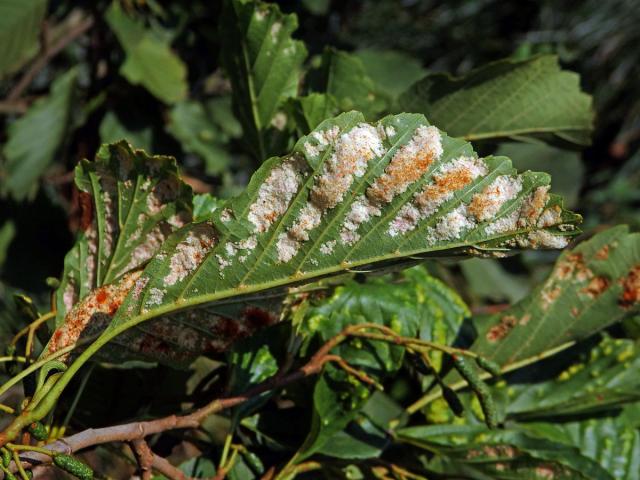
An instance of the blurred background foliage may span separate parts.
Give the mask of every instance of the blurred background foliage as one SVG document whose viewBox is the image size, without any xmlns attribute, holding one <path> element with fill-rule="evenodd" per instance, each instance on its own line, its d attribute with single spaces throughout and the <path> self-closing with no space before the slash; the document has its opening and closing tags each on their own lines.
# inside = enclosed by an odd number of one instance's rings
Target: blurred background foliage
<svg viewBox="0 0 640 480">
<path fill-rule="evenodd" d="M 221 67 L 220 50 L 225 41 L 218 26 L 221 2 L 165 0 L 76 1 L 54 0 L 1 0 L 0 13 L 0 348 L 25 323 L 24 306 L 14 303 L 13 294 L 23 292 L 31 296 L 43 312 L 48 310 L 50 286 L 44 279 L 60 276 L 63 258 L 82 222 L 82 198 L 73 187 L 73 167 L 81 158 L 93 158 L 100 144 L 125 138 L 139 149 L 176 156 L 186 180 L 198 192 L 224 199 L 240 191 L 262 159 L 246 147 L 242 125 L 232 109 L 229 79 Z M 585 236 L 618 223 L 629 223 L 635 231 L 640 225 L 640 11 L 635 0 L 587 1 L 407 0 L 290 0 L 277 2 L 283 12 L 298 14 L 298 27 L 293 38 L 303 40 L 309 53 L 305 103 L 290 103 L 287 112 L 314 125 L 311 118 L 357 107 L 371 119 L 394 109 L 405 89 L 428 73 L 441 72 L 462 75 L 483 64 L 506 57 L 525 59 L 540 53 L 557 53 L 563 67 L 580 74 L 582 89 L 593 95 L 597 122 L 591 144 L 583 149 L 566 150 L 538 142 L 485 142 L 476 146 L 480 153 L 509 155 L 518 169 L 546 171 L 552 174 L 554 191 L 565 196 L 567 205 L 585 217 Z M 160 368 L 152 371 L 134 370 L 123 377 L 118 370 L 104 373 L 81 404 L 74 421 L 98 426 L 96 419 L 105 425 L 136 415 L 172 413 L 184 390 L 198 389 L 185 373 Z M 475 312 L 487 312 L 523 297 L 547 274 L 557 254 L 553 252 L 532 252 L 502 260 L 468 260 L 456 265 L 432 264 L 429 270 L 455 288 Z M 348 72 L 341 84 L 332 84 L 326 76 L 328 66 Z M 336 95 L 339 104 L 322 104 L 312 93 L 325 90 Z M 289 145 L 275 141 L 264 150 L 272 154 L 283 153 Z M 587 428 L 576 424 L 554 434 L 560 439 L 579 434 L 570 429 Z M 396 396 L 413 387 L 400 377 L 394 386 Z M 637 322 L 624 325 L 630 337 L 639 337 Z M 173 443 L 154 446 L 160 454 L 170 454 Z M 247 417 L 246 429 L 261 419 Z M 215 438 L 216 424 L 206 428 Z M 406 430 L 407 439 L 418 433 Z M 137 389 L 142 381 L 149 389 Z"/>
</svg>

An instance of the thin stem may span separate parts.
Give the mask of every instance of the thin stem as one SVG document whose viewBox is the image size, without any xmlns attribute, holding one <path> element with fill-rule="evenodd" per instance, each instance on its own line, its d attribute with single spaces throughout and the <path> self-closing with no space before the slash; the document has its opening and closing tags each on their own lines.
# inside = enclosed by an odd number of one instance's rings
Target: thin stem
<svg viewBox="0 0 640 480">
<path fill-rule="evenodd" d="M 22 445 L 10 443 L 6 443 L 8 448 L 13 451 L 30 451 L 35 452 L 52 457 L 58 453 L 53 451 L 40 447 L 29 445 Z"/>
<path fill-rule="evenodd" d="M 24 363 L 26 362 L 26 358 L 22 356 L 1 356 L 0 359 L 0 363 L 7 362 L 15 362 Z"/>
<path fill-rule="evenodd" d="M 7 405 L 1 404 L 0 405 L 0 411 L 2 411 L 11 415 L 15 414 L 15 409 Z"/>
<path fill-rule="evenodd" d="M 30 374 L 37 370 L 49 361 L 56 359 L 70 352 L 80 344 L 79 342 L 78 344 L 69 346 L 59 350 L 56 352 L 35 362 L 15 376 L 10 379 L 0 387 L 0 397 L 5 393 L 14 385 Z"/>
<path fill-rule="evenodd" d="M 29 477 L 28 477 L 20 459 L 19 454 L 17 450 L 12 450 L 12 452 L 13 460 L 20 475 L 22 479 L 23 480 L 29 480 Z"/>
<path fill-rule="evenodd" d="M 55 312 L 52 311 L 42 315 L 34 320 L 28 325 L 19 331 L 13 338 L 10 345 L 16 345 L 18 340 L 23 336 L 27 334 L 33 330 L 35 330 L 44 323 L 55 316 Z"/>
</svg>

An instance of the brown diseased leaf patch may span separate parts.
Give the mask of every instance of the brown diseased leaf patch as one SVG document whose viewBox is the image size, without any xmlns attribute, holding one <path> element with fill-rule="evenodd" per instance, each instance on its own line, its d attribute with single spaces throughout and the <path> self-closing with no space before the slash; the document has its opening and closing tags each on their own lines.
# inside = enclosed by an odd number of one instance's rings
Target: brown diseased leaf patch
<svg viewBox="0 0 640 480">
<path fill-rule="evenodd" d="M 55 331 L 49 343 L 48 353 L 53 353 L 61 349 L 76 343 L 94 317 L 103 320 L 105 316 L 113 317 L 142 272 L 141 270 L 128 273 L 117 282 L 97 288 L 92 291 L 69 311 L 65 317 L 64 323 Z"/>
<path fill-rule="evenodd" d="M 619 300 L 620 306 L 624 308 L 630 308 L 640 301 L 640 265 L 635 265 L 630 271 L 626 277 L 622 279 L 623 293 Z"/>
<path fill-rule="evenodd" d="M 586 265 L 582 253 L 571 253 L 559 261 L 552 274 L 552 279 L 562 280 L 566 280 L 572 277 L 579 281 L 585 281 L 593 277 L 593 273 Z"/>
<path fill-rule="evenodd" d="M 598 260 L 604 260 L 608 259 L 609 255 L 609 251 L 610 249 L 609 245 L 604 245 L 597 253 L 596 251 L 595 258 Z"/>
<path fill-rule="evenodd" d="M 518 321 L 517 317 L 510 315 L 502 317 L 499 323 L 490 328 L 486 335 L 487 340 L 491 342 L 496 342 L 501 340 L 507 336 L 513 328 L 517 325 Z"/>
<path fill-rule="evenodd" d="M 607 277 L 603 276 L 594 276 L 590 281 L 587 286 L 581 289 L 581 293 L 586 295 L 593 299 L 597 298 L 600 295 L 609 287 L 610 281 Z"/>
<path fill-rule="evenodd" d="M 421 194 L 417 196 L 415 201 L 418 206 L 423 207 L 427 205 L 435 199 L 441 198 L 451 192 L 456 191 L 461 189 L 473 181 L 473 176 L 471 171 L 467 169 L 454 169 L 443 175 L 434 177 L 434 183 L 426 186 Z"/>
<path fill-rule="evenodd" d="M 389 203 L 399 191 L 401 191 L 408 185 L 418 180 L 428 169 L 433 162 L 435 156 L 433 151 L 420 151 L 413 159 L 413 163 L 405 162 L 391 163 L 384 172 L 387 174 L 379 178 L 374 185 L 367 190 L 367 197 L 372 201 L 379 203 Z"/>
</svg>

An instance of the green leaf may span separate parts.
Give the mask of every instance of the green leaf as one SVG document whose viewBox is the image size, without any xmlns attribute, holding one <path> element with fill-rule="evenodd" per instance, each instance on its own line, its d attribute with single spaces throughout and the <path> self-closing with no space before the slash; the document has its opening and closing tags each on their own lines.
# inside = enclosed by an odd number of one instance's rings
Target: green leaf
<svg viewBox="0 0 640 480">
<path fill-rule="evenodd" d="M 282 130 L 283 113 L 277 111 L 286 98 L 294 96 L 297 92 L 300 70 L 307 53 L 303 43 L 292 39 L 291 35 L 298 26 L 296 14 L 283 14 L 276 4 L 242 0 L 225 0 L 220 26 L 221 43 L 221 58 L 232 84 L 233 103 L 236 114 L 243 128 L 245 142 L 257 160 L 262 161 L 278 148 L 269 142 L 273 131 Z"/>
<path fill-rule="evenodd" d="M 6 161 L 4 166 L 5 174 L 3 194 L 8 194 L 17 200 L 34 197 L 37 190 L 37 181 L 54 159 L 56 154 L 60 149 L 69 130 L 74 93 L 78 71 L 73 69 L 58 77 L 53 83 L 49 95 L 36 101 L 29 109 L 25 115 L 8 126 L 8 140 L 4 147 L 3 151 Z M 38 141 L 34 142 L 35 137 Z"/>
<path fill-rule="evenodd" d="M 317 93 L 313 93 L 308 95 L 290 99 L 289 106 L 296 123 L 297 130 L 300 135 L 306 135 L 316 128 L 321 122 L 327 118 L 332 117 L 338 112 L 336 101 L 331 95 Z"/>
<path fill-rule="evenodd" d="M 577 203 L 584 178 L 584 169 L 579 152 L 564 150 L 537 142 L 535 143 L 502 143 L 495 154 L 508 156 L 513 159 L 514 166 L 520 170 L 545 171 L 552 176 L 551 188 L 564 197 L 566 207 L 574 207 Z"/>
<path fill-rule="evenodd" d="M 76 168 L 75 177 L 76 184 L 81 191 L 91 195 L 94 203 L 87 207 L 92 220 L 65 259 L 65 266 L 61 284 L 56 294 L 57 314 L 57 324 L 61 326 L 67 312 L 93 289 L 114 282 L 128 272 L 137 269 L 155 255 L 163 241 L 170 232 L 191 220 L 191 189 L 179 180 L 175 160 L 169 157 L 149 156 L 141 150 L 133 150 L 129 144 L 123 141 L 118 143 L 103 146 L 96 155 L 96 160 L 92 162 L 84 160 Z M 106 299 L 106 291 L 103 303 L 111 303 L 114 299 Z"/>
<path fill-rule="evenodd" d="M 450 135 L 464 138 L 470 141 L 510 138 L 537 138 L 554 143 L 584 146 L 590 143 L 589 137 L 593 127 L 593 113 L 591 107 L 591 97 L 581 92 L 578 75 L 561 69 L 555 56 L 538 56 L 522 61 L 509 59 L 492 63 L 474 70 L 463 77 L 453 78 L 444 74 L 431 74 L 414 84 L 399 100 L 400 110 L 421 112 Z"/>
<path fill-rule="evenodd" d="M 130 16 L 121 9 L 119 2 L 113 2 L 106 13 L 106 20 L 118 39 L 126 54 L 126 58 L 120 69 L 120 73 L 132 84 L 140 84 L 156 97 L 167 104 L 171 104 L 185 98 L 188 90 L 187 79 L 187 68 L 180 58 L 171 50 L 165 37 L 145 27 L 141 21 Z"/>
<path fill-rule="evenodd" d="M 325 93 L 332 96 L 337 102 L 340 111 L 360 110 L 368 121 L 376 117 L 387 107 L 385 100 L 377 95 L 374 81 L 369 76 L 362 61 L 355 55 L 328 47 L 323 54 L 321 64 L 317 70 L 309 73 L 311 87 L 313 91 Z"/>
<path fill-rule="evenodd" d="M 470 259 L 460 263 L 461 269 L 468 284 L 470 291 L 476 296 L 496 302 L 506 300 L 511 303 L 515 302 L 521 299 L 528 293 L 529 289 L 526 281 L 518 276 L 508 273 L 497 260 L 489 259 Z"/>
<path fill-rule="evenodd" d="M 210 219 L 214 211 L 220 207 L 224 202 L 214 197 L 210 194 L 206 193 L 206 194 L 193 195 L 193 220 L 197 222 Z"/>
<path fill-rule="evenodd" d="M 640 352 L 637 344 L 630 340 L 605 338 L 599 345 L 591 349 L 588 359 L 577 362 L 561 373 L 557 378 L 532 385 L 513 385 L 508 387 L 509 402 L 507 409 L 510 418 L 523 419 L 535 418 L 539 419 L 551 416 L 574 415 L 596 412 L 626 403 L 640 400 L 640 379 L 637 372 L 640 367 Z"/>
<path fill-rule="evenodd" d="M 15 228 L 15 224 L 11 221 L 5 221 L 0 228 L 0 272 L 2 268 L 7 257 L 8 250 L 11 243 L 16 233 Z"/>
<path fill-rule="evenodd" d="M 482 427 L 461 425 L 407 427 L 398 431 L 397 436 L 401 441 L 439 453 L 428 465 L 430 469 L 450 475 L 460 475 L 466 478 L 488 479 L 543 478 L 606 480 L 614 478 L 596 462 L 582 455 L 577 449 L 557 442 L 527 434 L 519 430 L 481 431 Z"/>
<path fill-rule="evenodd" d="M 404 336 L 415 337 L 444 344 L 453 343 L 463 320 L 471 314 L 458 295 L 438 280 L 428 275 L 422 267 L 416 267 L 405 272 L 402 279 L 394 282 L 388 277 L 371 280 L 363 284 L 352 282 L 337 288 L 332 296 L 307 310 L 300 330 L 310 336 L 316 333 L 321 341 L 325 342 L 348 326 L 364 323 L 374 323 L 387 326 Z M 404 352 L 403 348 L 376 341 L 360 340 L 339 345 L 333 351 L 352 365 L 364 368 L 380 379 L 382 375 L 394 373 L 401 365 Z M 442 360 L 441 352 L 433 351 L 430 358 L 438 368 Z"/>
<path fill-rule="evenodd" d="M 638 285 L 640 258 L 640 233 L 629 234 L 627 226 L 619 226 L 603 232 L 567 251 L 560 256 L 547 280 L 517 304 L 502 312 L 488 317 L 477 324 L 478 338 L 471 349 L 504 366 L 540 354 L 564 343 L 584 338 L 639 311 Z"/>
<path fill-rule="evenodd" d="M 226 150 L 225 143 L 230 139 L 214 122 L 202 103 L 194 101 L 186 101 L 175 104 L 169 114 L 169 122 L 166 129 L 181 143 L 184 150 L 199 156 L 204 160 L 207 174 L 214 175 L 219 174 L 224 171 L 231 161 L 231 154 Z"/>
<path fill-rule="evenodd" d="M 384 95 L 394 100 L 407 90 L 410 86 L 425 76 L 427 72 L 418 60 L 404 53 L 398 51 L 390 50 L 365 49 L 354 52 L 354 55 L 362 61 L 367 74 L 374 82 L 377 93 Z"/>
<path fill-rule="evenodd" d="M 0 78 L 17 70 L 31 57 L 37 52 L 39 32 L 47 10 L 47 0 L 34 0 L 26 2 L 19 0 L 4 0 L 0 5 Z"/>
<path fill-rule="evenodd" d="M 101 121 L 99 129 L 100 139 L 102 143 L 113 143 L 124 140 L 130 143 L 135 148 L 146 150 L 151 150 L 153 143 L 153 128 L 150 124 L 145 124 L 138 126 L 129 125 L 125 123 L 132 119 L 130 114 L 125 120 L 119 116 L 115 111 L 108 111 Z"/>
<path fill-rule="evenodd" d="M 583 456 L 597 461 L 615 480 L 640 480 L 640 431 L 624 423 L 622 417 L 614 418 L 593 419 L 585 421 L 564 423 L 529 423 L 521 427 L 529 434 L 545 438 L 569 446 L 577 447 Z"/>
<path fill-rule="evenodd" d="M 353 111 L 322 123 L 312 134 L 299 140 L 291 156 L 270 159 L 254 174 L 245 192 L 214 212 L 212 221 L 192 224 L 170 236 L 144 270 L 97 345 L 146 320 L 162 317 L 165 324 L 175 324 L 174 313 L 202 334 L 219 328 L 220 316 L 238 318 L 239 328 L 247 324 L 241 319 L 253 300 L 260 307 L 266 298 L 275 298 L 290 286 L 353 270 L 416 263 L 426 256 L 486 255 L 497 249 L 501 255 L 511 247 L 564 247 L 579 217 L 562 210 L 558 198 L 547 193 L 548 175 L 528 172 L 517 176 L 506 157 L 476 158 L 469 144 L 443 135 L 420 115 L 408 114 L 386 117 L 376 125 L 366 124 L 361 114 Z M 78 324 L 86 325 L 93 310 L 81 302 L 70 317 L 76 320 L 64 328 L 79 334 Z M 191 352 L 210 344 L 199 342 L 197 334 L 190 344 Z M 113 286 L 121 292 L 132 287 L 123 283 Z M 135 349 L 123 334 L 118 341 Z M 199 313 L 189 309 L 207 307 Z M 65 336 L 70 343 L 78 337 Z"/>
</svg>

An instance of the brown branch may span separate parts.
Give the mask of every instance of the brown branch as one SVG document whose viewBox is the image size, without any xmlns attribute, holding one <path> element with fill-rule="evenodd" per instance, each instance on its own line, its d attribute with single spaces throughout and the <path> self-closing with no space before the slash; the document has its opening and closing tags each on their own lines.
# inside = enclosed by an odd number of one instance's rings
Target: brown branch
<svg viewBox="0 0 640 480">
<path fill-rule="evenodd" d="M 81 17 L 79 20 L 74 22 L 67 32 L 51 45 L 44 45 L 40 55 L 31 65 L 12 89 L 6 98 L 7 103 L 12 103 L 19 98 L 29 86 L 37 75 L 49 62 L 54 57 L 64 49 L 69 44 L 88 30 L 92 26 L 94 21 L 93 17 Z M 68 18 L 75 20 L 72 16 L 73 12 Z"/>
<path fill-rule="evenodd" d="M 184 415 L 174 415 L 154 420 L 133 422 L 115 426 L 86 430 L 54 442 L 43 447 L 51 451 L 69 454 L 97 445 L 114 442 L 130 442 L 134 448 L 144 474 L 143 464 L 148 465 L 148 454 L 153 455 L 152 467 L 169 478 L 182 480 L 189 479 L 184 474 L 170 464 L 167 460 L 155 455 L 150 451 L 142 451 L 145 437 L 170 430 L 198 428 L 203 421 L 211 415 L 239 405 L 268 391 L 279 388 L 320 373 L 327 362 L 333 362 L 350 374 L 368 384 L 376 385 L 375 381 L 364 373 L 353 368 L 341 358 L 330 353 L 333 348 L 350 337 L 359 337 L 405 345 L 421 343 L 419 340 L 403 337 L 387 327 L 374 324 L 361 324 L 348 327 L 325 343 L 311 358 L 307 363 L 290 373 L 281 372 L 239 395 L 217 399 L 191 413 Z M 20 457 L 27 467 L 51 463 L 51 458 L 44 454 L 26 450 Z M 387 335 L 361 332 L 367 328 L 385 332 Z"/>
<path fill-rule="evenodd" d="M 136 439 L 131 442 L 131 447 L 138 462 L 140 471 L 141 480 L 150 480 L 152 476 L 152 467 L 154 459 L 154 455 L 146 441 L 143 439 Z"/>
</svg>

